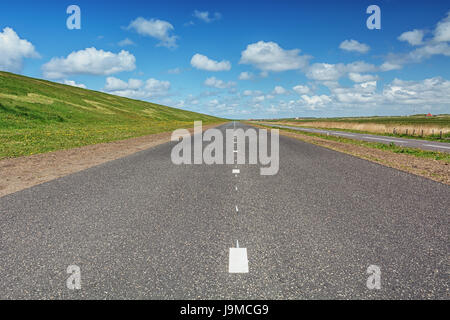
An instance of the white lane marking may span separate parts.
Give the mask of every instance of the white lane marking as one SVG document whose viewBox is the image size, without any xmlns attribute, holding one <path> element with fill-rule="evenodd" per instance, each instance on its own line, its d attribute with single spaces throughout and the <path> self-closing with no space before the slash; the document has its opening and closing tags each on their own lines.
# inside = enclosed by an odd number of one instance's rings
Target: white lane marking
<svg viewBox="0 0 450 320">
<path fill-rule="evenodd" d="M 238 187 L 236 185 L 235 190 L 238 191 Z"/>
<path fill-rule="evenodd" d="M 378 140 L 391 142 L 404 143 L 408 143 L 407 141 L 395 140 L 387 139 L 379 138 L 369 137 L 365 137 L 363 138 L 374 140 Z"/>
<path fill-rule="evenodd" d="M 233 169 L 232 172 L 234 174 L 239 174 L 240 173 L 240 169 Z"/>
<path fill-rule="evenodd" d="M 450 149 L 450 147 L 440 146 L 428 144 L 423 145 L 425 146 L 429 146 L 432 147 L 441 148 Z"/>
<path fill-rule="evenodd" d="M 237 205 L 236 208 L 236 212 L 239 212 L 238 207 Z"/>
<path fill-rule="evenodd" d="M 339 135 L 348 136 L 352 136 L 352 137 L 356 135 L 351 134 L 337 133 Z"/>
<path fill-rule="evenodd" d="M 245 248 L 230 248 L 229 251 L 229 273 L 248 273 L 249 271 L 248 264 L 247 249 Z"/>
</svg>

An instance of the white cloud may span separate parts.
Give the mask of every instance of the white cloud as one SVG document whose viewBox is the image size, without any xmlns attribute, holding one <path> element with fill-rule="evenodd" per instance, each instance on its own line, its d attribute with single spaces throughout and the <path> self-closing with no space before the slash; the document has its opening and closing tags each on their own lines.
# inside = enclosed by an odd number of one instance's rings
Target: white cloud
<svg viewBox="0 0 450 320">
<path fill-rule="evenodd" d="M 389 54 L 386 59 L 386 60 L 380 68 L 383 71 L 387 71 L 401 69 L 405 64 L 412 63 L 419 63 L 436 55 L 450 56 L 450 47 L 448 42 L 450 41 L 450 11 L 445 18 L 438 22 L 437 27 L 433 31 L 434 37 L 431 39 L 423 39 L 424 31 L 420 30 L 415 30 L 403 33 L 398 39 L 402 41 L 406 41 L 413 45 L 417 45 L 419 47 L 405 54 Z"/>
<path fill-rule="evenodd" d="M 23 58 L 38 58 L 40 57 L 33 45 L 33 44 L 26 40 L 20 38 L 17 34 L 12 28 L 6 27 L 0 34 L 0 70 L 14 72 L 21 72 L 23 67 Z"/>
<path fill-rule="evenodd" d="M 134 45 L 135 43 L 131 40 L 128 38 L 126 38 L 118 42 L 118 45 L 122 47 L 127 46 Z"/>
<path fill-rule="evenodd" d="M 348 74 L 350 80 L 351 80 L 354 82 L 365 82 L 370 81 L 377 80 L 377 76 L 368 74 L 363 75 L 359 73 L 356 73 L 352 72 Z"/>
<path fill-rule="evenodd" d="M 346 65 L 345 66 L 345 71 L 348 72 L 355 72 L 359 73 L 364 72 L 372 72 L 377 70 L 376 66 L 372 64 L 369 64 L 365 62 L 361 61 L 358 61 L 350 63 Z"/>
<path fill-rule="evenodd" d="M 440 77 L 436 77 L 418 81 L 406 81 L 397 79 L 393 79 L 392 83 L 386 86 L 383 91 L 383 95 L 386 100 L 391 103 L 404 104 L 408 105 L 410 104 L 419 105 L 446 106 L 447 110 L 450 106 L 450 81 L 444 79 Z"/>
<path fill-rule="evenodd" d="M 275 86 L 274 90 L 273 90 L 272 94 L 277 95 L 283 95 L 289 92 L 284 88 L 281 86 Z"/>
<path fill-rule="evenodd" d="M 321 81 L 336 81 L 348 73 L 355 73 L 375 71 L 377 69 L 374 65 L 366 63 L 362 61 L 356 61 L 346 65 L 341 63 L 337 64 L 316 63 L 307 68 L 306 76 L 311 79 Z"/>
<path fill-rule="evenodd" d="M 345 66 L 342 64 L 315 63 L 309 67 L 306 74 L 308 78 L 315 80 L 324 81 L 336 81 L 345 74 Z"/>
<path fill-rule="evenodd" d="M 168 95 L 171 85 L 169 81 L 163 81 L 151 78 L 145 81 L 146 82 L 136 79 L 130 79 L 126 82 L 120 79 L 113 77 L 107 77 L 105 86 L 104 90 L 109 93 L 130 98 L 139 99 L 143 99 L 166 96 Z"/>
<path fill-rule="evenodd" d="M 244 96 L 262 95 L 263 93 L 262 91 L 256 90 L 255 91 L 251 90 L 245 90 L 243 93 Z"/>
<path fill-rule="evenodd" d="M 303 94 L 307 94 L 310 93 L 311 90 L 310 89 L 308 86 L 298 85 L 294 87 L 293 86 L 293 90 L 297 93 L 301 95 Z"/>
<path fill-rule="evenodd" d="M 442 20 L 443 21 L 438 22 L 437 26 L 434 32 L 434 39 L 432 40 L 439 42 L 446 42 L 450 41 L 450 12 L 447 12 L 447 17 Z"/>
<path fill-rule="evenodd" d="M 193 14 L 193 16 L 207 23 L 213 22 L 214 21 L 222 19 L 220 18 L 222 17 L 220 13 L 216 12 L 211 16 L 209 15 L 211 14 L 207 11 L 201 11 L 195 10 Z"/>
<path fill-rule="evenodd" d="M 253 78 L 253 74 L 249 72 L 241 72 L 239 76 L 239 80 L 251 80 Z"/>
<path fill-rule="evenodd" d="M 135 69 L 135 57 L 127 51 L 123 50 L 117 54 L 97 49 L 93 47 L 71 53 L 65 58 L 53 58 L 47 63 L 42 66 L 43 73 L 46 78 L 55 79 L 63 78 L 69 75 L 81 74 L 98 75 L 109 75 L 124 71 L 131 71 Z"/>
<path fill-rule="evenodd" d="M 205 80 L 204 84 L 207 86 L 216 88 L 221 89 L 229 88 L 234 86 L 237 84 L 234 82 L 225 82 L 222 80 L 218 79 L 214 77 L 210 77 Z"/>
<path fill-rule="evenodd" d="M 261 41 L 249 45 L 241 54 L 240 64 L 250 64 L 263 71 L 266 72 L 270 71 L 277 72 L 300 69 L 306 66 L 310 57 L 305 55 L 301 56 L 299 55 L 300 51 L 299 49 L 285 50 L 276 43 L 274 42 L 267 42 Z"/>
<path fill-rule="evenodd" d="M 415 29 L 415 30 L 402 33 L 398 38 L 399 41 L 405 41 L 414 46 L 423 44 L 424 31 Z"/>
<path fill-rule="evenodd" d="M 385 71 L 398 70 L 402 68 L 402 65 L 397 63 L 391 62 L 385 62 L 380 66 L 380 69 L 381 71 Z"/>
<path fill-rule="evenodd" d="M 367 45 L 359 42 L 355 40 L 351 39 L 352 40 L 346 40 L 341 43 L 339 47 L 341 49 L 347 51 L 353 51 L 361 53 L 367 53 L 370 49 L 371 48 Z"/>
<path fill-rule="evenodd" d="M 329 96 L 325 95 L 313 95 L 315 96 L 302 95 L 301 97 L 304 102 L 309 108 L 313 110 L 319 107 L 323 106 L 332 102 L 331 98 Z"/>
<path fill-rule="evenodd" d="M 81 88 L 85 89 L 87 88 L 86 85 L 79 83 L 74 82 L 76 81 L 70 80 L 64 80 L 63 82 L 64 84 L 72 86 Z"/>
<path fill-rule="evenodd" d="M 161 20 L 157 19 L 153 19 L 147 20 L 141 17 L 138 17 L 130 23 L 127 29 L 133 29 L 140 35 L 152 37 L 159 40 L 158 46 L 162 46 L 170 48 L 174 48 L 177 47 L 176 41 L 178 37 L 174 35 L 171 35 L 174 29 L 173 25 L 166 21 Z"/>
<path fill-rule="evenodd" d="M 191 61 L 191 65 L 196 68 L 198 69 L 217 72 L 218 71 L 229 71 L 231 68 L 231 63 L 228 61 L 224 60 L 220 62 L 210 59 L 206 56 L 197 53 L 192 57 Z"/>
</svg>

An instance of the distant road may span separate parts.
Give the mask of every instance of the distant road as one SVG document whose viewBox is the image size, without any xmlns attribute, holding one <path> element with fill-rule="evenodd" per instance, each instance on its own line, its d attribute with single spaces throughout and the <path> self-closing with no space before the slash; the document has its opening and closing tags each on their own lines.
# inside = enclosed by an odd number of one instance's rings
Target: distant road
<svg viewBox="0 0 450 320">
<path fill-rule="evenodd" d="M 174 141 L 0 198 L 0 299 L 449 299 L 449 228 L 450 187 L 446 185 L 289 137 L 279 136 L 280 165 L 278 175 L 260 176 L 260 165 L 174 165 L 170 159 Z M 77 265 L 81 270 L 81 290 L 69 290 L 66 286 L 68 265 Z M 372 264 L 381 270 L 381 289 L 367 288 L 368 269 Z M 222 132 L 235 127 L 232 122 L 218 127 Z M 236 123 L 236 128 L 249 129 L 247 125 Z"/>
<path fill-rule="evenodd" d="M 310 132 L 314 133 L 327 134 L 341 137 L 370 142 L 376 142 L 386 144 L 394 143 L 394 144 L 405 147 L 418 148 L 418 149 L 435 151 L 444 152 L 450 153 L 450 143 L 436 142 L 424 140 L 412 139 L 395 138 L 395 137 L 365 134 L 338 131 L 322 129 L 305 128 L 301 127 L 281 125 L 266 123 L 262 124 L 273 127 L 286 128 L 299 131 Z"/>
</svg>

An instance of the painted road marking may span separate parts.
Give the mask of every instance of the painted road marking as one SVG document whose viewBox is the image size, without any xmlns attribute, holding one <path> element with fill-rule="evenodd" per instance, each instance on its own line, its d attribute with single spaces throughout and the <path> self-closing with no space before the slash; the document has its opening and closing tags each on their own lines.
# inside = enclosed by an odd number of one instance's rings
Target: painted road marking
<svg viewBox="0 0 450 320">
<path fill-rule="evenodd" d="M 240 169 L 233 169 L 232 172 L 234 174 L 239 174 L 240 173 Z"/>
<path fill-rule="evenodd" d="M 428 146 L 432 147 L 441 148 L 450 149 L 450 147 L 440 146 L 434 145 L 426 144 L 423 146 Z"/>
<path fill-rule="evenodd" d="M 392 142 L 403 143 L 407 143 L 409 142 L 397 140 L 385 139 L 381 138 L 367 137 L 363 137 L 367 139 L 378 140 Z"/>
<path fill-rule="evenodd" d="M 249 271 L 248 264 L 247 249 L 245 248 L 230 248 L 229 251 L 229 273 L 248 273 Z"/>
<path fill-rule="evenodd" d="M 338 133 L 338 135 L 348 136 L 352 136 L 352 137 L 355 135 L 351 134 Z"/>
<path fill-rule="evenodd" d="M 237 205 L 236 208 L 236 212 L 239 212 L 238 207 Z"/>
</svg>

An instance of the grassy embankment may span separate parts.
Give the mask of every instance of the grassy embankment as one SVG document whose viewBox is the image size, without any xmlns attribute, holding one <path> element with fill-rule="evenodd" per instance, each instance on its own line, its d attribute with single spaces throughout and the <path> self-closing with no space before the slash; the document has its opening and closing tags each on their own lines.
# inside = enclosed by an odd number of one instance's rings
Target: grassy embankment
<svg viewBox="0 0 450 320">
<path fill-rule="evenodd" d="M 321 118 L 313 119 L 309 118 L 269 120 L 266 122 L 274 122 L 312 128 L 319 128 L 344 131 L 359 133 L 366 133 L 392 136 L 408 138 L 423 139 L 438 141 L 448 141 L 450 138 L 450 115 L 439 115 L 431 117 L 427 117 L 424 115 L 415 115 L 413 116 L 377 117 L 334 118 Z"/>
<path fill-rule="evenodd" d="M 141 101 L 129 99 L 103 93 L 13 74 L 0 71 L 0 158 L 23 156 L 124 139 L 168 131 L 183 127 L 188 128 L 193 127 L 193 121 L 201 121 L 205 124 L 219 123 L 225 121 L 224 119 Z"/>
</svg>

